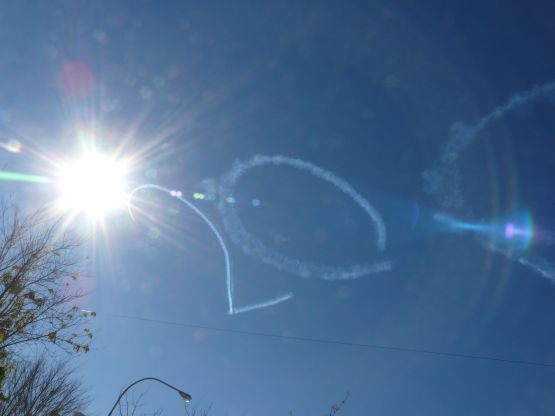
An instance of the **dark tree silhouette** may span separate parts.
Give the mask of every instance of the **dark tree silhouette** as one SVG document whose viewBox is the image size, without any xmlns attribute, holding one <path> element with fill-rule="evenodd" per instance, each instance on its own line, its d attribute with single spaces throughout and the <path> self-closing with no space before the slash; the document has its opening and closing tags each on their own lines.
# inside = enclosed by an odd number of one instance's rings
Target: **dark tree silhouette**
<svg viewBox="0 0 555 416">
<path fill-rule="evenodd" d="M 72 377 L 72 369 L 67 362 L 52 362 L 49 358 L 48 362 L 44 356 L 34 361 L 19 361 L 6 378 L 4 384 L 4 390 L 7 397 L 5 401 L 0 402 L 0 416 L 70 416 L 79 415 L 87 407 L 88 401 L 85 391 L 80 381 Z"/>
<path fill-rule="evenodd" d="M 73 289 L 73 282 L 81 277 L 79 270 L 78 241 L 67 237 L 64 233 L 61 221 L 53 221 L 43 212 L 21 218 L 16 209 L 1 205 L 0 210 L 0 388 L 11 367 L 10 356 L 24 345 L 54 344 L 68 351 L 77 352 L 87 352 L 92 335 L 91 329 L 81 327 L 87 317 L 96 316 L 95 312 L 81 310 L 75 303 L 81 294 Z"/>
</svg>

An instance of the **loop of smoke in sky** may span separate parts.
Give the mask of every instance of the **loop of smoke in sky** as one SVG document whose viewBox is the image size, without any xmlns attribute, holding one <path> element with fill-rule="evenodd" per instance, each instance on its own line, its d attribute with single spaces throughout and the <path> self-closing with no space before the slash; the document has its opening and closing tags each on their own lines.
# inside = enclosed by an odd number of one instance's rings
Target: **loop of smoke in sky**
<svg viewBox="0 0 555 416">
<path fill-rule="evenodd" d="M 257 155 L 246 162 L 236 161 L 229 172 L 223 177 L 219 193 L 219 208 L 222 214 L 224 228 L 230 236 L 233 242 L 239 246 L 245 254 L 255 256 L 265 263 L 280 270 L 306 278 L 318 278 L 326 280 L 337 280 L 354 279 L 374 273 L 391 270 L 391 261 L 386 260 L 371 264 L 361 264 L 348 267 L 334 267 L 317 264 L 286 256 L 267 247 L 259 240 L 247 232 L 236 211 L 234 201 L 234 189 L 239 178 L 249 170 L 263 165 L 288 166 L 307 172 L 335 186 L 349 197 L 367 213 L 373 223 L 377 235 L 376 240 L 376 245 L 378 252 L 383 252 L 386 242 L 386 228 L 378 211 L 347 182 L 330 172 L 308 162 L 301 160 L 278 155 L 273 156 Z"/>
<path fill-rule="evenodd" d="M 513 95 L 508 101 L 481 118 L 473 125 L 467 126 L 461 122 L 456 123 L 451 126 L 450 137 L 440 157 L 440 161 L 435 168 L 425 171 L 422 175 L 424 182 L 424 190 L 434 198 L 443 209 L 448 211 L 461 209 L 465 207 L 465 203 L 461 188 L 461 178 L 460 157 L 463 151 L 475 141 L 479 132 L 480 132 L 491 123 L 500 120 L 506 114 L 534 101 L 543 98 L 553 98 L 555 94 L 555 80 L 542 85 L 536 86 L 525 92 Z M 508 258 L 530 268 L 555 284 L 555 267 L 545 258 L 527 253 L 515 252 L 500 246 L 493 240 L 489 241 L 481 241 L 482 245 L 493 252 L 501 253 Z"/>
</svg>

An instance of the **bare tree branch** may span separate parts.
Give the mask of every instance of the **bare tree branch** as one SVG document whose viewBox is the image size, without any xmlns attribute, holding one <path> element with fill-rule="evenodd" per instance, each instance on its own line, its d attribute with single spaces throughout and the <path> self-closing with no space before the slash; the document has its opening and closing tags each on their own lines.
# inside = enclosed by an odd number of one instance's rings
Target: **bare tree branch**
<svg viewBox="0 0 555 416">
<path fill-rule="evenodd" d="M 83 311 L 75 303 L 83 294 L 74 288 L 74 282 L 82 276 L 79 270 L 80 263 L 78 253 L 79 241 L 64 234 L 61 221 L 52 221 L 43 212 L 21 218 L 16 209 L 0 204 L 0 388 L 10 366 L 8 358 L 15 348 L 24 345 L 54 344 L 69 352 L 88 352 L 90 348 L 89 344 L 93 336 L 89 328 L 81 329 L 87 318 L 97 315 L 93 312 Z"/>
<path fill-rule="evenodd" d="M 33 361 L 18 362 L 7 378 L 4 384 L 7 399 L 0 403 L 0 416 L 73 416 L 76 412 L 84 410 L 88 404 L 84 389 L 80 381 L 72 378 L 72 370 L 66 362 L 56 362 L 52 364 L 43 357 Z"/>
<path fill-rule="evenodd" d="M 346 404 L 350 396 L 350 392 L 347 391 L 344 398 L 338 403 L 335 403 L 331 405 L 329 411 L 324 414 L 323 416 L 335 416 Z M 293 416 L 293 411 L 291 410 L 288 412 L 289 416 Z"/>
<path fill-rule="evenodd" d="M 129 397 L 129 394 L 125 394 L 120 401 L 118 405 L 117 412 L 117 416 L 161 416 L 163 412 L 162 409 L 154 410 L 156 411 L 146 413 L 140 411 L 143 406 L 143 398 L 145 395 L 144 391 L 137 398 Z"/>
</svg>

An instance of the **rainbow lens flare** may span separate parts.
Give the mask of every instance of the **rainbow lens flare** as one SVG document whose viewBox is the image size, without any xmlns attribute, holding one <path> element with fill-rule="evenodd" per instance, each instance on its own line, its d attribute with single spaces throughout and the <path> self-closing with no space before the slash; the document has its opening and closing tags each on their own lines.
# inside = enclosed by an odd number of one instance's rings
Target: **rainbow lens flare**
<svg viewBox="0 0 555 416">
<path fill-rule="evenodd" d="M 520 214 L 520 221 L 510 221 L 505 224 L 504 231 L 504 236 L 506 240 L 510 240 L 518 244 L 518 248 L 524 249 L 528 249 L 531 245 L 534 233 L 533 221 L 530 213 Z"/>
<path fill-rule="evenodd" d="M 36 183 L 47 183 L 52 182 L 50 178 L 43 176 L 27 174 L 20 173 L 16 172 L 4 171 L 0 171 L 0 181 L 16 181 Z"/>
</svg>

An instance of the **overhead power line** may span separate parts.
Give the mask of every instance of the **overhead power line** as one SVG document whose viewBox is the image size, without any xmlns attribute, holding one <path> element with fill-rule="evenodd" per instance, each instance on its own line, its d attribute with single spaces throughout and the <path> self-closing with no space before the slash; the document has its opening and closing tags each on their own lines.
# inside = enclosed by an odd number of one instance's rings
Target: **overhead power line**
<svg viewBox="0 0 555 416">
<path fill-rule="evenodd" d="M 555 363 L 511 359 L 492 356 L 473 354 L 458 353 L 443 351 L 396 346 L 380 344 L 351 342 L 338 340 L 307 337 L 243 330 L 209 326 L 164 320 L 124 315 L 111 315 L 115 317 L 138 321 L 197 329 L 226 333 L 251 336 L 295 341 L 363 348 L 368 349 L 420 354 L 424 354 L 430 356 L 479 360 L 509 364 L 551 368 L 555 368 Z"/>
</svg>

